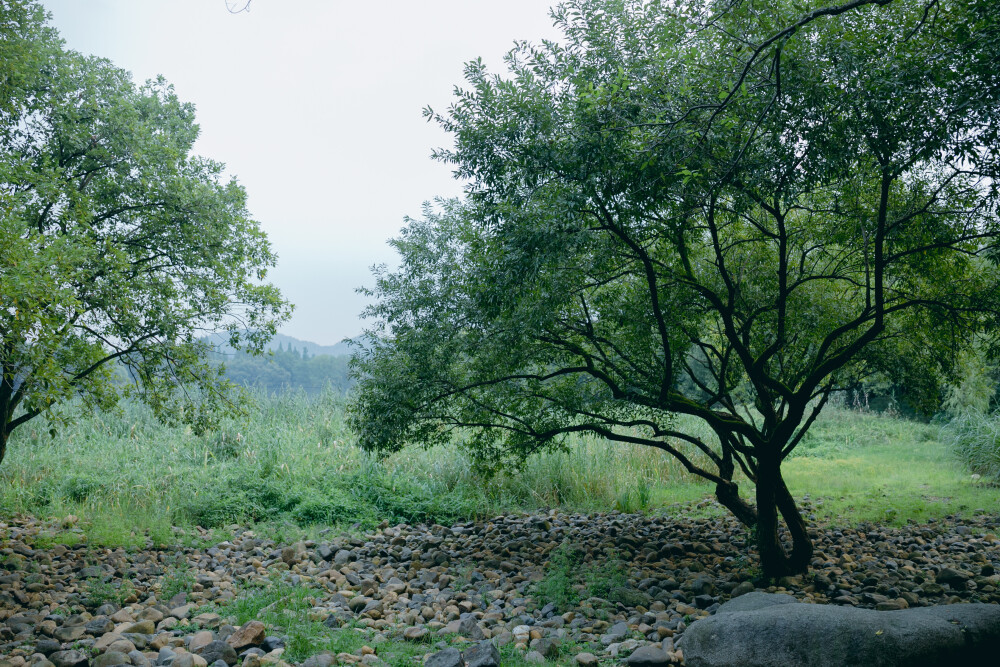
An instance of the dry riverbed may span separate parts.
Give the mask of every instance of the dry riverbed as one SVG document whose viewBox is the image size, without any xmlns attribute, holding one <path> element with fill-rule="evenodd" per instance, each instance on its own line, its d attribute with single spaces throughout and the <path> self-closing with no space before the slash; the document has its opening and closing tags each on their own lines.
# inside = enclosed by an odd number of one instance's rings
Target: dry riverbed
<svg viewBox="0 0 1000 667">
<path fill-rule="evenodd" d="M 304 664 L 315 667 L 337 664 L 519 665 L 532 663 L 665 665 L 683 663 L 684 628 L 731 598 L 755 589 L 756 559 L 745 531 L 729 518 L 698 518 L 703 506 L 656 515 L 572 514 L 507 515 L 481 522 L 443 526 L 383 525 L 368 536 L 326 535 L 322 540 L 280 545 L 238 528 L 227 541 L 202 546 L 116 550 L 71 543 L 78 534 L 67 522 L 9 519 L 0 525 L 0 667 L 167 666 L 173 667 Z M 968 517 L 899 527 L 815 528 L 816 552 L 810 575 L 784 579 L 763 590 L 788 592 L 803 601 L 890 610 L 908 607 L 973 602 L 1000 603 L 1000 514 L 980 511 Z"/>
</svg>

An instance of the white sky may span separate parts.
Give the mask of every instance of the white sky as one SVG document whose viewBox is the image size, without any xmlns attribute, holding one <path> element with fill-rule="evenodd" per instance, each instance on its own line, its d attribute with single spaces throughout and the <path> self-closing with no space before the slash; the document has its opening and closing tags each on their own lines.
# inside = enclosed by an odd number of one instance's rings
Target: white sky
<svg viewBox="0 0 1000 667">
<path fill-rule="evenodd" d="M 549 0 L 381 0 L 377 2 L 348 2 L 341 0 L 253 0 L 248 13 L 229 14 L 224 0 L 42 0 L 70 49 L 106 57 L 133 73 L 137 83 L 162 73 L 175 87 L 180 99 L 195 103 L 201 134 L 195 152 L 222 161 L 248 190 L 250 212 L 262 224 L 279 256 L 279 264 L 269 277 L 297 307 L 283 333 L 327 345 L 361 332 L 359 314 L 365 304 L 354 288 L 372 284 L 370 265 L 394 262 L 394 253 L 385 243 L 401 229 L 404 215 L 418 216 L 423 201 L 462 193 L 449 168 L 428 158 L 433 148 L 450 144 L 450 137 L 422 117 L 423 106 L 443 110 L 451 103 L 453 87 L 462 83 L 463 63 L 481 56 L 495 72 L 516 38 L 537 41 L 559 37 L 548 15 Z"/>
</svg>

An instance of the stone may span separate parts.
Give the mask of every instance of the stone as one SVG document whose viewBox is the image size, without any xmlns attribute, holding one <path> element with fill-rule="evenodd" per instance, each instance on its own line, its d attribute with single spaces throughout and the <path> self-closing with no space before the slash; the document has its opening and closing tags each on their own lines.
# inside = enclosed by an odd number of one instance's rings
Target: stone
<svg viewBox="0 0 1000 667">
<path fill-rule="evenodd" d="M 559 657 L 561 642 L 555 638 L 540 638 L 532 641 L 530 647 L 547 659 L 554 660 Z"/>
<path fill-rule="evenodd" d="M 532 650 L 525 654 L 524 658 L 525 662 L 536 664 L 545 664 L 546 660 L 544 656 L 537 650 Z"/>
<path fill-rule="evenodd" d="M 131 660 L 127 654 L 115 651 L 109 651 L 98 656 L 93 662 L 93 667 L 112 667 L 122 665 L 131 665 Z"/>
<path fill-rule="evenodd" d="M 49 661 L 56 667 L 86 667 L 89 663 L 89 658 L 87 654 L 79 650 L 65 650 L 55 652 L 48 656 Z"/>
<path fill-rule="evenodd" d="M 500 663 L 500 654 L 498 649 L 490 641 L 482 641 L 465 650 L 461 655 L 466 667 L 499 667 Z"/>
<path fill-rule="evenodd" d="M 599 660 L 594 654 L 587 652 L 578 653 L 574 658 L 575 662 L 583 667 L 590 667 L 598 664 Z"/>
<path fill-rule="evenodd" d="M 125 628 L 122 632 L 122 634 L 143 634 L 150 635 L 155 633 L 155 623 L 150 620 L 143 620 L 132 624 Z"/>
<path fill-rule="evenodd" d="M 475 617 L 470 614 L 464 614 L 460 620 L 457 631 L 460 636 L 474 640 L 481 640 L 485 638 L 483 631 L 479 626 Z"/>
<path fill-rule="evenodd" d="M 83 626 L 74 626 L 70 627 L 61 627 L 56 629 L 53 634 L 56 639 L 63 643 L 67 643 L 72 642 L 82 637 L 86 632 L 86 628 Z"/>
<path fill-rule="evenodd" d="M 775 596 L 761 595 L 771 598 L 772 604 L 760 596 L 745 610 L 734 604 L 748 597 L 743 596 L 722 605 L 716 614 L 693 622 L 684 633 L 680 642 L 687 667 L 775 667 L 795 664 L 810 667 L 840 667 L 846 664 L 858 667 L 912 667 L 945 664 L 988 664 L 1000 649 L 1000 605 L 970 604 L 916 608 L 885 612 L 847 607 L 790 603 Z"/>
<path fill-rule="evenodd" d="M 303 662 L 299 667 L 330 667 L 336 663 L 336 659 L 335 656 L 329 653 L 321 653 L 310 657 Z"/>
<path fill-rule="evenodd" d="M 947 584 L 955 588 L 963 588 L 971 577 L 967 574 L 950 567 L 943 567 L 936 575 L 936 582 L 940 584 Z"/>
<path fill-rule="evenodd" d="M 198 650 L 193 652 L 204 658 L 209 665 L 219 660 L 223 660 L 228 665 L 233 665 L 239 660 L 234 647 L 221 640 L 214 640 L 209 643 Z"/>
<path fill-rule="evenodd" d="M 626 623 L 620 622 L 612 626 L 600 639 L 601 644 L 605 646 L 610 646 L 611 644 L 619 642 L 629 634 L 629 629 Z"/>
<path fill-rule="evenodd" d="M 96 636 L 102 635 L 112 631 L 114 628 L 114 624 L 107 616 L 100 616 L 94 618 L 86 623 L 84 627 L 85 627 L 87 633 Z"/>
<path fill-rule="evenodd" d="M 429 656 L 424 663 L 424 667 L 465 667 L 465 663 L 462 654 L 455 648 L 447 648 Z"/>
<path fill-rule="evenodd" d="M 412 626 L 407 628 L 403 632 L 403 637 L 408 641 L 419 641 L 425 638 L 429 632 L 426 628 L 417 626 Z"/>
<path fill-rule="evenodd" d="M 225 642 L 238 651 L 247 647 L 261 644 L 266 636 L 266 628 L 262 622 L 255 620 L 251 620 L 242 626 L 226 638 Z"/>
<path fill-rule="evenodd" d="M 671 664 L 671 659 L 667 652 L 662 649 L 652 645 L 646 645 L 638 648 L 627 658 L 626 663 L 631 667 L 662 667 Z"/>
</svg>

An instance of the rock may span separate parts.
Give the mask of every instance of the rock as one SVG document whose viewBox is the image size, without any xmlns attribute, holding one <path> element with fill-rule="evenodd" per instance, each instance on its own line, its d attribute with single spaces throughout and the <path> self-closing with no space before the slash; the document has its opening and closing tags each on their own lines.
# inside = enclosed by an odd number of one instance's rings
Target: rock
<svg viewBox="0 0 1000 667">
<path fill-rule="evenodd" d="M 122 631 L 123 634 L 143 634 L 150 635 L 155 633 L 155 623 L 150 620 L 144 620 L 131 624 Z"/>
<path fill-rule="evenodd" d="M 969 575 L 950 567 L 944 567 L 936 574 L 936 582 L 940 584 L 947 584 L 955 588 L 963 588 L 971 577 Z"/>
<path fill-rule="evenodd" d="M 191 636 L 191 640 L 188 646 L 188 650 L 193 653 L 197 653 L 204 647 L 216 639 L 214 635 L 211 631 L 203 630 L 195 633 Z"/>
<path fill-rule="evenodd" d="M 489 641 L 482 641 L 463 651 L 462 656 L 466 667 L 499 667 L 500 663 L 500 654 L 498 649 Z"/>
<path fill-rule="evenodd" d="M 218 660 L 222 660 L 228 665 L 234 665 L 238 660 L 237 654 L 234 648 L 224 641 L 218 640 L 214 640 L 198 650 L 196 654 L 201 656 L 210 665 Z"/>
<path fill-rule="evenodd" d="M 576 663 L 584 667 L 590 667 L 598 664 L 599 660 L 594 654 L 588 652 L 584 652 L 576 655 L 574 659 Z"/>
<path fill-rule="evenodd" d="M 972 604 L 917 608 L 885 612 L 828 605 L 792 604 L 773 595 L 770 606 L 761 596 L 747 610 L 733 609 L 747 595 L 721 606 L 716 615 L 696 621 L 684 632 L 681 643 L 687 667 L 774 667 L 792 665 L 815 667 L 841 667 L 847 663 L 854 666 L 911 667 L 945 664 L 988 664 L 1000 649 L 1000 605 Z"/>
<path fill-rule="evenodd" d="M 48 656 L 61 649 L 61 643 L 55 640 L 45 639 L 41 639 L 36 642 L 35 647 L 35 651 L 45 656 Z"/>
<path fill-rule="evenodd" d="M 336 657 L 329 653 L 320 653 L 305 660 L 300 667 L 330 667 L 336 663 Z"/>
<path fill-rule="evenodd" d="M 96 636 L 102 635 L 112 631 L 114 627 L 114 623 L 110 619 L 105 616 L 98 616 L 87 622 L 84 627 L 85 627 L 87 633 Z"/>
<path fill-rule="evenodd" d="M 600 639 L 601 644 L 605 646 L 609 646 L 614 643 L 619 642 L 629 634 L 629 627 L 623 622 L 619 622 L 612 626 Z"/>
<path fill-rule="evenodd" d="M 755 587 L 752 583 L 748 581 L 744 581 L 739 584 L 732 590 L 731 595 L 732 598 L 738 597 L 746 594 L 755 591 Z"/>
<path fill-rule="evenodd" d="M 463 614 L 458 627 L 457 632 L 460 636 L 474 640 L 481 640 L 486 637 L 478 624 L 476 618 L 470 614 Z"/>
<path fill-rule="evenodd" d="M 266 636 L 266 629 L 263 623 L 255 620 L 251 620 L 238 629 L 225 640 L 228 644 L 238 651 L 247 647 L 261 644 Z"/>
<path fill-rule="evenodd" d="M 793 596 L 779 593 L 775 594 L 754 591 L 741 596 L 737 599 L 732 599 L 720 606 L 716 613 L 733 612 L 742 612 L 753 611 L 778 605 L 789 604 L 799 602 Z"/>
<path fill-rule="evenodd" d="M 671 660 L 666 651 L 651 645 L 646 645 L 638 648 L 627 658 L 626 663 L 631 667 L 661 667 L 671 664 Z"/>
<path fill-rule="evenodd" d="M 552 638 L 542 638 L 531 641 L 531 648 L 540 654 L 545 658 L 550 660 L 554 660 L 559 657 L 561 643 L 558 639 Z"/>
<path fill-rule="evenodd" d="M 122 653 L 115 651 L 109 651 L 98 656 L 93 662 L 93 667 L 112 667 L 122 665 L 131 665 L 131 660 L 127 654 Z"/>
<path fill-rule="evenodd" d="M 72 642 L 82 637 L 86 632 L 86 628 L 83 626 L 75 626 L 71 627 L 61 627 L 56 629 L 53 634 L 56 639 L 63 643 L 67 643 Z"/>
<path fill-rule="evenodd" d="M 529 663 L 536 664 L 545 664 L 546 660 L 544 656 L 537 650 L 533 650 L 524 655 L 524 661 Z"/>
<path fill-rule="evenodd" d="M 200 656 L 189 653 L 181 653 L 176 656 L 171 663 L 171 667 L 207 667 L 207 661 Z"/>
<path fill-rule="evenodd" d="M 56 667 L 86 667 L 89 663 L 89 659 L 87 654 L 78 650 L 65 650 L 55 652 L 48 656 L 49 661 Z"/>
<path fill-rule="evenodd" d="M 352 561 L 357 560 L 357 555 L 352 551 L 341 549 L 336 552 L 334 556 L 334 561 L 336 565 L 344 565 Z"/>
<path fill-rule="evenodd" d="M 404 639 L 411 641 L 419 641 L 423 639 L 428 635 L 428 631 L 425 627 L 414 626 L 413 627 L 409 627 L 404 630 L 403 635 Z"/>
<path fill-rule="evenodd" d="M 465 663 L 462 654 L 455 648 L 448 648 L 433 654 L 426 659 L 424 663 L 424 667 L 465 667 Z"/>
</svg>

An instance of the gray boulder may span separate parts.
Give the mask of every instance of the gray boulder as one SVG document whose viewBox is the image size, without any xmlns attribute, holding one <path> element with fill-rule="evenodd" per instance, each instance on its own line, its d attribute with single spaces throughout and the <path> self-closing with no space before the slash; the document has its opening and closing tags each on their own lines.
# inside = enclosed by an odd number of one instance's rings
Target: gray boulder
<svg viewBox="0 0 1000 667">
<path fill-rule="evenodd" d="M 721 606 L 715 615 L 697 621 L 687 628 L 680 642 L 687 667 L 783 667 L 790 664 L 808 667 L 841 667 L 845 665 L 860 667 L 914 667 L 944 664 L 988 664 L 1000 651 L 1000 606 L 988 604 L 963 604 L 882 612 L 857 608 L 797 603 L 785 596 L 749 593 Z"/>
<path fill-rule="evenodd" d="M 500 655 L 498 650 L 490 641 L 482 641 L 466 649 L 461 656 L 465 663 L 466 667 L 499 667 L 500 663 Z"/>
<path fill-rule="evenodd" d="M 455 648 L 449 647 L 428 657 L 424 663 L 424 667 L 464 667 L 465 663 L 461 653 Z"/>
<path fill-rule="evenodd" d="M 194 652 L 199 655 L 207 661 L 211 665 L 215 662 L 220 660 L 224 662 L 228 665 L 233 665 L 238 661 L 238 657 L 234 648 L 224 641 L 220 640 L 215 640 Z"/>
</svg>

